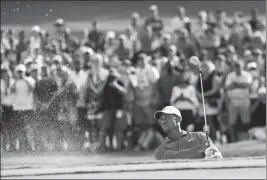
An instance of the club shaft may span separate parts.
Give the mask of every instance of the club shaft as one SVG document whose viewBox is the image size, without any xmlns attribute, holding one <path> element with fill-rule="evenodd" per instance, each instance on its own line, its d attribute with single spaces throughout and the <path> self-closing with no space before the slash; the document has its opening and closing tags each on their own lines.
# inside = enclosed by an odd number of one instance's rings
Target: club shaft
<svg viewBox="0 0 267 180">
<path fill-rule="evenodd" d="M 205 131 L 207 140 L 208 142 L 208 129 L 207 124 L 206 113 L 205 102 L 204 97 L 203 86 L 202 73 L 201 70 L 199 74 L 200 78 L 201 90 L 202 100 L 204 115 L 205 127 Z"/>
</svg>

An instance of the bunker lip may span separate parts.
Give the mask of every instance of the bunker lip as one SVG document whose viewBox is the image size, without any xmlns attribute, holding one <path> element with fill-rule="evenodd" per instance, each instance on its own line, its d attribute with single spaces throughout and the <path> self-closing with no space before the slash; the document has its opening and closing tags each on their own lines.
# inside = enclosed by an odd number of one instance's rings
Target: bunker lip
<svg viewBox="0 0 267 180">
<path fill-rule="evenodd" d="M 223 160 L 177 160 L 155 161 L 144 161 L 128 163 L 114 164 L 103 164 L 99 165 L 95 164 L 85 165 L 81 165 L 73 167 L 58 167 L 36 168 L 30 168 L 21 170 L 15 169 L 5 169 L 1 170 L 1 177 L 29 176 L 48 175 L 73 174 L 97 173 L 126 172 L 151 171 L 174 170 L 214 169 L 245 168 L 251 168 L 266 167 L 266 156 L 264 157 L 238 158 L 227 158 Z"/>
</svg>

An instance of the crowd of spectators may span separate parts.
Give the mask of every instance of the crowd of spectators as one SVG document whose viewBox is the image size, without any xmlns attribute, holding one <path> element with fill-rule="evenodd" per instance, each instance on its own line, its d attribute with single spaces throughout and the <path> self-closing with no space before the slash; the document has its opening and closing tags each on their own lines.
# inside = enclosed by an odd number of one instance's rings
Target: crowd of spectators
<svg viewBox="0 0 267 180">
<path fill-rule="evenodd" d="M 154 149 L 165 139 L 164 134 L 153 116 L 155 111 L 171 104 L 180 110 L 183 118 L 182 128 L 189 131 L 203 131 L 204 119 L 199 76 L 190 65 L 188 60 L 192 55 L 200 58 L 203 77 L 205 104 L 210 135 L 211 139 L 217 143 L 235 142 L 241 140 L 254 137 L 246 137 L 253 127 L 266 127 L 266 47 L 265 26 L 260 19 L 256 9 L 252 9 L 250 17 L 246 18 L 244 13 L 238 12 L 228 17 L 225 11 L 221 10 L 213 11 L 200 11 L 195 21 L 187 17 L 185 8 L 181 6 L 177 7 L 177 14 L 170 21 L 172 29 L 167 32 L 158 7 L 154 4 L 148 8 L 152 15 L 142 22 L 139 14 L 135 12 L 131 15 L 129 25 L 121 34 L 111 31 L 102 31 L 100 24 L 97 20 L 93 21 L 90 29 L 84 30 L 83 40 L 74 36 L 63 19 L 56 20 L 54 24 L 54 32 L 49 32 L 36 25 L 32 29 L 29 36 L 24 30 L 15 33 L 12 29 L 1 31 L 1 151 L 33 151 L 38 152 L 54 150 L 61 151 L 95 151 L 100 152 L 130 150 L 140 151 Z"/>
</svg>

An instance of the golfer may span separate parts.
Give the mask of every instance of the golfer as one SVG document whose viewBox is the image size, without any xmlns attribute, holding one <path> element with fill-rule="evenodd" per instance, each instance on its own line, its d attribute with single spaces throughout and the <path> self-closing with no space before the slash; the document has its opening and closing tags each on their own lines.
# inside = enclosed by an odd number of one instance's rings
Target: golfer
<svg viewBox="0 0 267 180">
<path fill-rule="evenodd" d="M 179 110 L 172 106 L 165 106 L 162 111 L 157 111 L 154 115 L 155 119 L 157 119 L 162 128 L 167 135 L 167 136 L 163 144 L 162 144 L 155 150 L 154 155 L 157 160 L 176 159 L 199 159 L 203 158 L 208 159 L 217 159 L 215 158 L 221 159 L 223 158 L 220 152 L 209 138 L 208 143 L 207 142 L 206 134 L 202 132 L 190 132 L 182 130 L 180 126 L 182 119 L 181 114 Z"/>
</svg>

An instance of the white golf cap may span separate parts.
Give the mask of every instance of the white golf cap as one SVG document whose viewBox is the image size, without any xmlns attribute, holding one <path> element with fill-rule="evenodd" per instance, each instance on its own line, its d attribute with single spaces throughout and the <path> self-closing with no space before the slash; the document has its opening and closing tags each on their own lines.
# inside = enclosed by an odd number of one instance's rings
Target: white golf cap
<svg viewBox="0 0 267 180">
<path fill-rule="evenodd" d="M 159 119 L 162 114 L 173 114 L 179 116 L 181 118 L 182 118 L 181 114 L 179 110 L 173 106 L 166 106 L 160 111 L 156 111 L 155 115 L 154 113 L 154 118 L 157 119 Z"/>
<path fill-rule="evenodd" d="M 26 72 L 26 68 L 25 65 L 21 64 L 17 65 L 17 67 L 15 68 L 15 72 L 22 71 L 22 72 Z"/>
<path fill-rule="evenodd" d="M 259 87 L 258 93 L 261 94 L 266 94 L 266 87 L 261 87 L 260 89 Z"/>
</svg>

